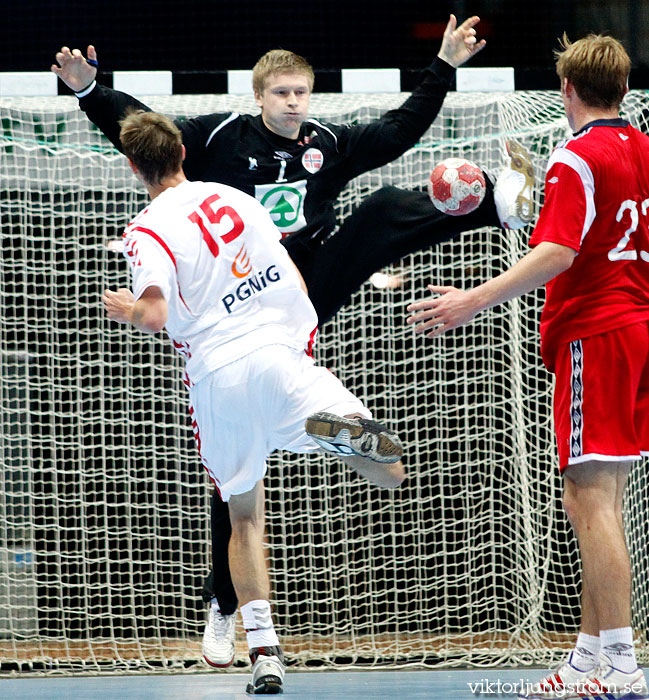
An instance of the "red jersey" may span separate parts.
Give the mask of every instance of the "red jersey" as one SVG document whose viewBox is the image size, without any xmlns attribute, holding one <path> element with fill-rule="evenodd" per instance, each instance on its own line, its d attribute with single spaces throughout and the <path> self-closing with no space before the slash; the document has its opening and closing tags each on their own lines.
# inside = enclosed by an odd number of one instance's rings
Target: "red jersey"
<svg viewBox="0 0 649 700">
<path fill-rule="evenodd" d="M 552 371 L 557 345 L 601 333 L 649 318 L 649 151 L 649 138 L 622 119 L 593 121 L 553 152 L 548 165 L 545 183 L 545 202 L 530 242 L 533 246 L 545 241 L 565 245 L 578 252 L 571 267 L 546 284 L 546 301 L 541 318 L 541 352 L 546 366 Z"/>
</svg>

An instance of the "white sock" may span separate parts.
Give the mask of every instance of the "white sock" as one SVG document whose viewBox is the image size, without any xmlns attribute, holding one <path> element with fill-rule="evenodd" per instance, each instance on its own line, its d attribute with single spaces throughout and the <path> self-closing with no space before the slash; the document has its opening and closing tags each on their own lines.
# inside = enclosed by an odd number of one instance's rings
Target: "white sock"
<svg viewBox="0 0 649 700">
<path fill-rule="evenodd" d="M 601 652 L 609 658 L 613 667 L 625 673 L 630 673 L 636 670 L 638 666 L 633 643 L 633 635 L 631 627 L 625 627 L 600 631 L 601 648 Z"/>
<path fill-rule="evenodd" d="M 254 600 L 240 607 L 243 623 L 246 632 L 249 649 L 260 647 L 279 646 L 279 640 L 273 626 L 271 615 L 271 610 L 269 601 L 263 600 Z"/>
<path fill-rule="evenodd" d="M 212 611 L 216 613 L 220 613 L 220 607 L 218 601 L 216 597 L 213 597 L 210 602 Z"/>
<path fill-rule="evenodd" d="M 571 660 L 572 665 L 581 671 L 591 671 L 598 663 L 600 648 L 600 640 L 599 636 L 595 636 L 580 632 L 574 649 L 572 653 Z"/>
</svg>

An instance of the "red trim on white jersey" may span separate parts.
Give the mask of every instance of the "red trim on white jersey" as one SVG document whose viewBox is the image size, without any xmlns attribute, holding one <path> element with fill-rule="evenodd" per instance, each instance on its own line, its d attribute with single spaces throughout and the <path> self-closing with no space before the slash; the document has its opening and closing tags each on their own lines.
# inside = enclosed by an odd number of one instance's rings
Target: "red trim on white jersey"
<svg viewBox="0 0 649 700">
<path fill-rule="evenodd" d="M 197 422 L 194 417 L 194 410 L 190 403 L 189 408 L 189 412 L 191 420 L 192 428 L 199 455 L 202 465 L 219 494 L 221 498 L 221 492 L 217 480 L 210 472 L 201 453 L 201 445 L 200 430 Z"/>
<path fill-rule="evenodd" d="M 172 252 L 164 240 L 156 233 L 152 230 L 141 226 L 135 226 L 131 231 L 138 231 L 149 235 L 156 240 L 169 256 L 173 263 L 174 267 L 177 272 L 177 266 L 175 258 Z"/>
<path fill-rule="evenodd" d="M 152 230 L 141 226 L 136 226 L 130 231 L 138 231 L 146 234 L 152 237 L 163 249 L 167 253 L 171 260 L 177 273 L 177 266 L 175 258 L 172 252 L 164 240 L 156 233 Z M 179 297 L 187 309 L 191 314 L 191 310 L 183 298 L 178 279 L 177 281 Z"/>
<path fill-rule="evenodd" d="M 313 348 L 315 344 L 315 339 L 318 329 L 317 325 L 312 331 L 309 338 L 305 352 L 309 357 L 313 358 Z"/>
</svg>

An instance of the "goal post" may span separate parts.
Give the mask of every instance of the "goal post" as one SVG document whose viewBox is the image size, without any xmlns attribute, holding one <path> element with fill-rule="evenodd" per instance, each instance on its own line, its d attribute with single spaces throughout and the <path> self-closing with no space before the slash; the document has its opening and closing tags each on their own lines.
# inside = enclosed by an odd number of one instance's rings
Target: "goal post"
<svg viewBox="0 0 649 700">
<path fill-rule="evenodd" d="M 73 97 L 0 99 L 0 420 L 2 424 L 0 460 L 0 672 L 106 672 L 207 669 L 199 654 L 206 611 L 199 594 L 209 566 L 209 485 L 195 452 L 179 358 L 161 333 L 153 338 L 107 320 L 100 305 L 103 288 L 129 285 L 127 265 L 110 245 L 147 198 L 121 156 L 86 119 Z M 561 507 L 550 406 L 551 378 L 539 360 L 538 329 L 543 290 L 483 313 L 468 326 L 434 340 L 416 337 L 404 321 L 406 304 L 422 295 L 429 281 L 468 287 L 501 272 L 525 252 L 531 229 L 512 232 L 487 227 L 407 257 L 388 270 L 404 278 L 401 287 L 377 289 L 368 282 L 320 333 L 316 356 L 406 441 L 407 482 L 393 493 L 367 485 L 330 457 L 274 454 L 267 477 L 267 542 L 277 626 L 285 651 L 302 666 L 388 665 L 479 666 L 553 663 L 571 645 L 579 623 L 579 553 Z M 505 139 L 515 138 L 529 149 L 540 177 L 553 147 L 569 133 L 558 93 L 541 91 L 502 94 L 452 93 L 418 145 L 396 161 L 353 180 L 338 199 L 341 220 L 370 193 L 384 185 L 423 189 L 434 164 L 446 157 L 463 155 L 495 174 L 503 160 Z M 643 463 L 633 470 L 625 510 L 634 577 L 633 621 L 640 663 L 648 663 L 649 478 Z M 315 95 L 311 115 L 334 123 L 367 121 L 400 104 L 405 95 Z M 253 98 L 215 95 L 146 98 L 152 108 L 176 118 L 219 111 L 255 112 Z M 623 102 L 626 116 L 643 131 L 649 130 L 649 92 L 632 91 Z M 239 629 L 238 655 L 245 656 L 244 638 Z"/>
</svg>

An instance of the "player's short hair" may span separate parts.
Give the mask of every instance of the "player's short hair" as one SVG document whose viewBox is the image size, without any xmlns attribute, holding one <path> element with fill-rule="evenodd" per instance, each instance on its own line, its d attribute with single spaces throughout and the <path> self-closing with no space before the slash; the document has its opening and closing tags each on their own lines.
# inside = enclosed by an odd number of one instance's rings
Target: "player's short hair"
<svg viewBox="0 0 649 700">
<path fill-rule="evenodd" d="M 621 43 L 613 37 L 592 34 L 571 43 L 565 33 L 560 43 L 562 49 L 555 51 L 557 73 L 562 81 L 565 77 L 573 84 L 580 99 L 589 106 L 600 108 L 610 108 L 619 106 L 626 94 L 631 64 L 631 60 Z"/>
<path fill-rule="evenodd" d="M 261 94 L 265 87 L 266 81 L 270 76 L 285 73 L 301 73 L 305 75 L 308 81 L 310 91 L 313 91 L 314 79 L 314 73 L 313 69 L 306 59 L 290 51 L 280 49 L 276 49 L 268 52 L 259 59 L 253 68 L 252 75 L 252 80 L 253 90 L 255 94 Z"/>
<path fill-rule="evenodd" d="M 120 122 L 120 138 L 125 155 L 132 161 L 148 184 L 159 185 L 165 178 L 176 174 L 181 168 L 183 159 L 182 146 L 182 135 L 177 126 L 167 117 L 158 113 L 140 110 L 130 110 Z"/>
</svg>

